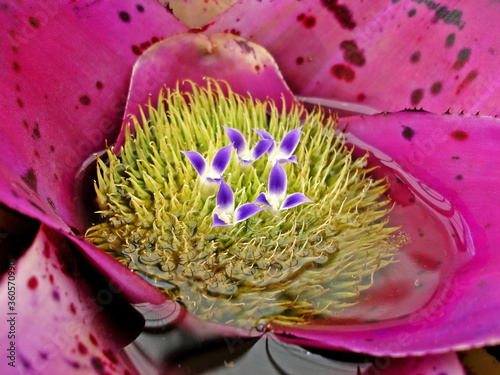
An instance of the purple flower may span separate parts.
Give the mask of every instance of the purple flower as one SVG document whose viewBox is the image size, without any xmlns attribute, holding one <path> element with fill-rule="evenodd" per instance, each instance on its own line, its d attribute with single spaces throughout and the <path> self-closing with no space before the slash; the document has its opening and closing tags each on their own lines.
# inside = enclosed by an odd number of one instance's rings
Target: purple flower
<svg viewBox="0 0 500 375">
<path fill-rule="evenodd" d="M 279 163 L 275 163 L 271 171 L 269 177 L 269 185 L 267 193 L 261 193 L 258 197 L 255 202 L 269 206 L 276 211 L 288 209 L 304 203 L 313 202 L 301 193 L 294 193 L 286 196 L 287 184 L 287 176 L 285 171 Z"/>
<path fill-rule="evenodd" d="M 251 151 L 248 144 L 248 143 L 244 136 L 238 130 L 226 127 L 224 127 L 227 135 L 232 145 L 236 151 L 239 158 L 242 162 L 244 164 L 252 163 L 258 159 L 266 152 L 271 148 L 273 144 L 272 140 L 263 139 L 257 142 L 257 143 Z"/>
<path fill-rule="evenodd" d="M 490 116 L 499 115 L 500 91 L 496 90 L 499 67 L 494 52 L 499 50 L 498 27 L 491 1 L 457 6 L 450 1 L 436 9 L 415 2 L 410 16 L 406 2 L 293 2 L 283 11 L 279 2 L 239 2 L 197 34 L 186 34 L 189 30 L 156 2 L 90 1 L 77 4 L 60 1 L 38 2 L 7 2 L 0 12 L 0 23 L 6 26 L 0 44 L 3 83 L 0 89 L 0 146 L 0 199 L 5 205 L 42 223 L 30 247 L 16 259 L 16 367 L 27 373 L 115 372 L 136 373 L 117 353 L 135 337 L 142 318 L 123 302 L 165 304 L 175 316 L 178 307 L 137 275 L 81 238 L 91 222 L 90 203 L 79 193 L 88 163 L 109 144 L 120 148 L 127 131 L 120 131 L 125 100 L 131 87 L 125 114 L 140 114 L 137 105 L 156 101 L 160 86 L 175 87 L 179 80 L 191 79 L 202 85 L 204 75 L 229 81 L 234 91 L 263 100 L 269 97 L 280 103 L 282 94 L 289 103 L 296 95 L 308 101 L 336 104 L 343 114 L 397 112 L 409 108 L 423 108 L 429 112 L 407 112 L 343 119 L 339 127 L 360 144 L 370 145 L 384 167 L 394 162 L 404 175 L 390 177 L 393 197 L 410 207 L 430 189 L 435 193 L 435 208 L 464 228 L 452 241 L 472 240 L 475 254 L 464 250 L 440 259 L 415 258 L 413 264 L 421 266 L 426 275 L 438 264 L 450 265 L 460 257 L 467 258 L 462 268 L 435 274 L 436 291 L 432 297 L 420 294 L 423 304 L 398 318 L 391 317 L 392 309 L 411 306 L 402 281 L 413 276 L 408 268 L 401 271 L 372 297 L 381 301 L 368 320 L 363 309 L 344 321 L 305 327 L 271 327 L 280 338 L 302 344 L 394 357 L 425 355 L 500 343 L 500 332 L 496 323 L 499 304 L 500 232 L 498 178 L 492 171 L 500 170 L 500 123 Z M 374 367 L 383 374 L 444 372 L 458 374 L 463 370 L 454 353 L 414 359 L 390 359 L 389 370 L 376 358 Z M 2 278 L 0 303 L 7 314 L 9 273 L 5 271 Z M 436 250 L 431 222 L 425 240 Z M 418 217 L 406 216 L 406 221 L 427 224 Z M 2 238 L 3 256 L 15 255 L 5 250 L 6 238 Z M 224 34 L 225 29 L 254 42 Z M 124 326 L 116 318 L 116 311 L 128 321 Z M 2 373 L 14 372 L 3 360 Z M 3 334 L 2 347 L 9 348 L 10 340 Z M 394 298 L 391 309 L 382 303 Z M 465 221 L 455 220 L 457 211 Z M 450 109 L 451 115 L 437 115 Z"/>
<path fill-rule="evenodd" d="M 272 143 L 271 147 L 267 151 L 269 155 L 269 161 L 275 163 L 273 162 L 278 162 L 282 163 L 287 162 L 297 163 L 296 155 L 292 155 L 296 148 L 300 140 L 300 137 L 302 126 L 287 133 L 277 147 L 274 139 L 267 131 L 263 130 L 254 129 L 263 140 L 271 141 Z"/>
<path fill-rule="evenodd" d="M 235 211 L 234 195 L 230 186 L 222 179 L 220 185 L 216 198 L 216 206 L 213 215 L 213 223 L 212 227 L 232 225 L 247 219 L 264 209 L 255 204 L 249 203 L 238 206 Z"/>
<path fill-rule="evenodd" d="M 215 155 L 209 167 L 207 169 L 207 163 L 201 154 L 195 151 L 181 151 L 189 160 L 197 172 L 200 177 L 202 181 L 213 181 L 219 183 L 222 178 L 222 175 L 226 169 L 230 161 L 231 155 L 231 146 L 225 146 L 218 150 Z"/>
</svg>

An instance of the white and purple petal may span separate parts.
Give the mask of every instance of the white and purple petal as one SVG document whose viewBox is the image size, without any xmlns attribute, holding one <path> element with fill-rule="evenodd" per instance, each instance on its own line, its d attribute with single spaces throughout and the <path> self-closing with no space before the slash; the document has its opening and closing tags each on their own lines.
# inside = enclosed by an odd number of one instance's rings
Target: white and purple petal
<svg viewBox="0 0 500 375">
<path fill-rule="evenodd" d="M 262 204 L 266 205 L 270 207 L 272 207 L 268 200 L 265 193 L 261 193 L 254 202 L 254 203 L 258 204 Z"/>
<path fill-rule="evenodd" d="M 223 211 L 229 212 L 234 209 L 234 195 L 232 190 L 230 186 L 223 180 L 221 180 L 219 189 L 217 193 L 216 199 L 216 203 L 219 209 Z"/>
<path fill-rule="evenodd" d="M 220 219 L 217 213 L 214 213 L 213 216 L 213 223 L 211 228 L 213 228 L 219 226 L 227 226 L 228 224 L 224 221 Z"/>
<path fill-rule="evenodd" d="M 232 128 L 226 127 L 224 127 L 224 128 L 229 139 L 232 145 L 236 151 L 238 155 L 239 156 L 244 155 L 248 147 L 247 141 L 240 131 L 237 130 Z"/>
<path fill-rule="evenodd" d="M 212 170 L 215 172 L 220 176 L 223 174 L 228 165 L 230 161 L 232 150 L 232 146 L 230 145 L 228 146 L 222 147 L 222 148 L 218 150 L 212 162 Z"/>
<path fill-rule="evenodd" d="M 255 204 L 251 203 L 247 203 L 247 204 L 242 205 L 237 208 L 235 214 L 235 222 L 240 222 L 245 220 L 265 209 L 262 207 L 260 207 Z"/>
<path fill-rule="evenodd" d="M 270 155 L 274 149 L 275 144 L 274 139 L 268 132 L 264 130 L 254 129 L 253 129 L 259 136 L 262 140 L 267 140 L 272 141 L 272 143 L 268 150 L 267 150 Z"/>
<path fill-rule="evenodd" d="M 297 157 L 294 155 L 291 156 L 291 157 L 284 159 L 280 159 L 276 160 L 280 163 L 284 163 L 289 162 L 296 164 L 298 164 Z"/>
<path fill-rule="evenodd" d="M 282 166 L 277 162 L 273 167 L 270 173 L 269 178 L 269 184 L 268 189 L 270 194 L 276 196 L 280 198 L 284 197 L 286 193 L 287 183 L 287 176 L 285 171 Z"/>
<path fill-rule="evenodd" d="M 280 152 L 287 157 L 290 157 L 295 150 L 300 140 L 300 138 L 302 126 L 289 132 L 284 136 L 281 143 L 279 147 L 280 148 Z"/>
<path fill-rule="evenodd" d="M 273 146 L 274 142 L 271 140 L 261 140 L 259 141 L 258 141 L 252 152 L 253 161 L 254 161 L 258 159 Z"/>
<path fill-rule="evenodd" d="M 202 176 L 205 172 L 206 168 L 206 164 L 205 160 L 202 156 L 202 155 L 195 151 L 181 151 L 189 160 L 199 175 Z"/>
<path fill-rule="evenodd" d="M 288 209 L 299 205 L 304 203 L 308 203 L 312 202 L 311 200 L 307 198 L 304 194 L 300 193 L 296 193 L 289 195 L 284 201 L 281 208 L 282 209 Z"/>
</svg>

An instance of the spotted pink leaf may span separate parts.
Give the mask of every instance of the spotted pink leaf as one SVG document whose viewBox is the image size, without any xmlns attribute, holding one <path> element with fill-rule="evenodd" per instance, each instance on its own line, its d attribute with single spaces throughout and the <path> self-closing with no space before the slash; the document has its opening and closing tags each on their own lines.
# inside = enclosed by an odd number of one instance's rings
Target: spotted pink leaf
<svg viewBox="0 0 500 375">
<path fill-rule="evenodd" d="M 88 223 L 83 202 L 76 200 L 77 172 L 84 161 L 105 146 L 105 140 L 116 137 L 123 112 L 132 66 L 137 59 L 149 46 L 186 28 L 154 0 L 124 2 L 115 0 L 103 2 L 85 1 L 76 3 L 59 0 L 43 1 L 26 0 L 2 5 L 0 13 L 0 24 L 4 26 L 0 43 L 2 85 L 0 91 L 0 145 L 2 149 L 0 156 L 0 196 L 7 205 L 43 221 L 51 226 L 68 232 L 70 226 L 81 232 Z"/>
<path fill-rule="evenodd" d="M 291 2 L 285 7 L 279 2 L 265 0 L 261 2 L 239 2 L 211 23 L 205 33 L 226 32 L 235 34 L 262 45 L 273 55 L 295 95 L 323 98 L 364 105 L 382 111 L 394 111 L 416 107 L 443 114 L 449 107 L 454 114 L 463 111 L 470 114 L 496 115 L 500 113 L 499 75 L 500 71 L 500 41 L 496 36 L 500 31 L 496 16 L 500 10 L 500 3 L 488 0 L 470 2 L 457 0 L 429 1 L 340 1 Z"/>
<path fill-rule="evenodd" d="M 4 350 L 4 357 L 0 364 L 0 373 L 5 374 L 67 374 L 80 372 L 87 373 L 132 374 L 136 371 L 129 366 L 120 353 L 121 348 L 131 342 L 140 332 L 144 324 L 142 317 L 119 297 L 119 286 L 114 283 L 106 283 L 80 258 L 76 258 L 65 238 L 43 225 L 32 245 L 11 267 L 11 272 L 3 275 L 0 286 L 4 292 L 0 296 L 0 304 L 5 327 L 14 327 L 13 333 L 15 337 L 8 337 L 7 331 L 0 337 L 0 342 Z M 15 368 L 9 366 L 8 350 L 13 345 L 15 349 Z M 16 290 L 12 294 L 15 298 L 9 299 L 7 290 Z M 5 325 L 7 319 L 12 320 Z"/>
<path fill-rule="evenodd" d="M 289 104 L 294 100 L 292 93 L 284 82 L 275 61 L 264 48 L 235 36 L 223 34 L 213 35 L 209 38 L 200 34 L 184 34 L 165 40 L 140 57 L 134 68 L 128 101 L 121 133 L 117 141 L 118 146 L 122 144 L 124 137 L 124 126 L 130 121 L 128 115 L 132 114 L 139 116 L 138 106 L 147 104 L 151 94 L 153 105 L 156 105 L 159 91 L 164 86 L 175 88 L 178 80 L 189 79 L 200 85 L 205 85 L 204 77 L 208 77 L 230 81 L 232 91 L 245 96 L 249 91 L 254 98 L 261 100 L 268 98 L 274 99 L 279 106 L 281 102 L 282 94 Z M 185 84 L 180 87 L 188 91 L 189 86 Z M 175 61 L 175 64 L 165 63 Z"/>
<path fill-rule="evenodd" d="M 495 209 L 500 206 L 500 189 L 495 171 L 500 170 L 500 156 L 497 141 L 500 137 L 500 119 L 453 115 L 442 116 L 416 112 L 404 112 L 398 114 L 346 119 L 340 125 L 342 129 L 349 122 L 347 139 L 368 150 L 381 167 L 373 173 L 378 177 L 386 176 L 389 167 L 397 173 L 388 176 L 391 186 L 389 196 L 397 203 L 391 215 L 403 216 L 403 229 L 412 237 L 412 243 L 400 252 L 400 263 L 385 269 L 370 289 L 368 299 L 342 313 L 343 318 L 321 326 L 277 328 L 286 340 L 298 341 L 305 340 L 310 344 L 373 354 L 393 356 L 418 355 L 496 344 L 500 343 L 500 331 L 496 319 L 500 305 L 500 253 L 497 246 L 500 241 L 500 218 Z M 446 242 L 439 240 L 438 231 L 444 222 L 447 226 L 450 240 Z M 421 206 L 439 213 L 439 219 L 433 221 L 423 215 Z"/>
</svg>

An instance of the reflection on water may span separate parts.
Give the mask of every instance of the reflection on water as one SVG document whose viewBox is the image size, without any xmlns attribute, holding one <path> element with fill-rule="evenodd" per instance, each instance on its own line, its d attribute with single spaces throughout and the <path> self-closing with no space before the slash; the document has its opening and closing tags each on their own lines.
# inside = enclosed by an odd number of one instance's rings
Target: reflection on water
<svg viewBox="0 0 500 375">
<path fill-rule="evenodd" d="M 375 178 L 387 177 L 391 186 L 387 194 L 395 204 L 390 216 L 390 226 L 400 226 L 413 240 L 398 252 L 395 263 L 383 268 L 374 275 L 373 286 L 361 293 L 360 302 L 339 312 L 338 316 L 317 323 L 328 325 L 333 336 L 336 327 L 340 330 L 365 330 L 368 323 L 385 326 L 398 325 L 411 314 L 421 310 L 424 316 L 426 307 L 435 302 L 446 303 L 445 299 L 459 299 L 460 288 L 456 287 L 458 280 L 448 278 L 464 266 L 474 257 L 474 248 L 468 225 L 448 200 L 408 174 L 385 155 L 349 136 L 347 140 L 361 149 L 370 150 L 370 165 L 379 167 L 372 172 Z M 276 339 L 271 332 L 243 332 L 231 327 L 208 323 L 201 323 L 173 302 L 164 306 L 156 307 L 144 305 L 139 307 L 147 321 L 145 330 L 137 340 L 124 350 L 140 373 L 153 374 L 173 373 L 241 374 L 258 372 L 268 374 L 302 374 L 310 372 L 317 374 L 360 374 L 371 366 L 371 358 L 362 357 L 350 362 L 340 361 L 334 354 L 325 356 L 313 353 L 301 347 L 284 343 Z"/>
</svg>

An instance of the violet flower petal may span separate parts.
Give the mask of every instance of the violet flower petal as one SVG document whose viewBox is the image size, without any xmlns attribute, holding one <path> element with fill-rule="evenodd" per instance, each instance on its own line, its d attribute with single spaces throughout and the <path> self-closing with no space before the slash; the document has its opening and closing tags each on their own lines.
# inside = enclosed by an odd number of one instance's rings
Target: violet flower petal
<svg viewBox="0 0 500 375">
<path fill-rule="evenodd" d="M 292 155 L 296 148 L 300 140 L 300 138 L 302 126 L 289 132 L 284 136 L 281 142 L 279 147 L 282 154 L 287 156 L 288 158 Z"/>
<path fill-rule="evenodd" d="M 237 3 L 213 21 L 204 33 L 208 35 L 234 28 L 236 18 L 239 35 L 262 45 L 275 57 L 287 81 L 297 96 L 331 98 L 342 102 L 357 103 L 383 111 L 396 111 L 415 107 L 438 113 L 450 112 L 489 115 L 500 115 L 500 65 L 492 51 L 500 51 L 500 39 L 494 36 L 500 34 L 500 25 L 490 0 L 481 0 L 476 2 L 447 2 L 435 7 L 428 7 L 426 2 L 412 2 L 411 7 L 405 1 L 343 1 L 295 2 L 288 4 L 284 12 L 281 2 L 261 1 Z M 428 28 L 432 29 L 432 38 L 428 38 Z"/>
<path fill-rule="evenodd" d="M 253 150 L 253 161 L 257 160 L 271 148 L 274 142 L 271 140 L 262 140 L 258 141 Z"/>
<path fill-rule="evenodd" d="M 240 131 L 228 127 L 224 127 L 224 128 L 229 139 L 232 145 L 235 149 L 239 157 L 240 156 L 246 151 L 248 146 L 245 138 Z"/>
<path fill-rule="evenodd" d="M 271 207 L 271 205 L 268 201 L 266 197 L 265 193 L 261 193 L 257 198 L 254 203 L 259 204 L 263 204 L 268 206 Z"/>
<path fill-rule="evenodd" d="M 500 218 L 496 208 L 500 206 L 500 186 L 497 175 L 490 172 L 500 170 L 500 120 L 496 118 L 481 118 L 476 116 L 458 115 L 443 116 L 426 113 L 403 112 L 369 117 L 344 119 L 338 126 L 342 129 L 348 124 L 346 139 L 369 150 L 372 157 L 380 158 L 382 167 L 397 162 L 400 178 L 391 177 L 389 194 L 395 202 L 400 202 L 394 209 L 404 209 L 418 198 L 426 196 L 427 188 L 433 189 L 434 208 L 445 218 L 456 220 L 457 228 L 463 228 L 454 237 L 468 243 L 448 259 L 441 256 L 431 262 L 442 260 L 438 282 L 421 307 L 409 311 L 398 319 L 392 313 L 412 304 L 412 287 L 393 300 L 387 300 L 387 288 L 402 288 L 407 281 L 420 280 L 422 276 L 417 274 L 425 265 L 423 259 L 416 259 L 412 270 L 402 271 L 396 266 L 391 274 L 392 281 L 370 289 L 368 296 L 373 296 L 379 315 L 371 315 L 365 302 L 344 311 L 351 318 L 356 315 L 362 320 L 354 325 L 323 325 L 303 327 L 272 327 L 283 340 L 292 336 L 294 341 L 309 345 L 317 343 L 325 347 L 338 348 L 380 356 L 395 356 L 420 355 L 500 344 L 500 328 L 497 323 L 500 306 L 500 252 L 497 245 L 500 241 Z M 432 239 L 435 228 L 433 222 L 426 222 L 415 214 L 404 218 L 408 222 L 417 221 L 414 227 L 425 226 L 423 234 Z M 371 173 L 377 178 L 385 176 L 379 167 Z M 412 339 L 398 343 L 403 334 Z M 416 230 L 409 235 L 416 239 L 420 234 Z M 457 268 L 456 264 L 461 258 L 465 264 Z M 408 189 L 410 183 L 415 186 L 415 193 Z M 459 212 L 463 219 L 455 218 Z M 406 251 L 413 249 L 411 243 Z M 423 285 L 420 292 L 427 287 Z"/>
<path fill-rule="evenodd" d="M 299 205 L 305 203 L 312 202 L 311 200 L 307 198 L 304 194 L 300 193 L 295 193 L 286 197 L 281 207 L 281 209 L 288 209 Z"/>
<path fill-rule="evenodd" d="M 226 211 L 234 209 L 234 195 L 232 190 L 230 186 L 223 180 L 221 180 L 220 183 L 216 198 L 216 204 L 222 211 Z"/>
<path fill-rule="evenodd" d="M 251 203 L 247 203 L 238 207 L 235 212 L 235 222 L 240 222 L 245 220 L 249 218 L 259 212 L 263 210 L 265 208 L 260 207 L 255 204 Z"/>
<path fill-rule="evenodd" d="M 2 59 L 2 84 L 0 90 L 0 149 L 0 196 L 3 202 L 12 208 L 69 233 L 71 227 L 80 232 L 84 232 L 89 220 L 87 202 L 74 198 L 80 178 L 75 176 L 87 158 L 95 159 L 92 155 L 104 149 L 106 139 L 111 142 L 117 136 L 122 115 L 123 101 L 126 97 L 132 67 L 139 55 L 146 50 L 140 47 L 141 43 L 150 44 L 188 29 L 154 1 L 147 1 L 147 12 L 141 13 L 137 10 L 136 3 L 113 0 L 102 2 L 85 1 L 76 5 L 70 1 L 26 1 L 8 3 L 8 8 L 0 12 L 0 24 L 6 27 L 5 36 L 0 39 L 0 55 Z"/>
<path fill-rule="evenodd" d="M 275 163 L 275 164 L 271 170 L 269 177 L 269 183 L 268 190 L 270 194 L 278 197 L 282 197 L 286 194 L 287 184 L 287 176 L 285 171 L 279 163 Z"/>
<path fill-rule="evenodd" d="M 213 215 L 213 223 L 211 228 L 219 226 L 227 226 L 228 224 L 219 218 L 219 217 L 215 212 Z"/>
<path fill-rule="evenodd" d="M 184 34 L 162 41 L 141 56 L 134 68 L 122 129 L 116 144 L 119 148 L 123 143 L 125 125 L 130 122 L 128 115 L 133 114 L 139 117 L 138 105 L 147 105 L 149 100 L 156 106 L 159 91 L 164 87 L 176 88 L 179 79 L 190 80 L 202 86 L 207 85 L 205 77 L 229 81 L 233 91 L 245 96 L 250 92 L 254 98 L 263 101 L 267 98 L 274 100 L 280 111 L 282 106 L 282 98 L 286 99 L 287 107 L 296 100 L 281 76 L 279 69 L 271 55 L 263 48 L 253 43 L 236 36 L 224 33 L 207 36 L 200 34 Z M 189 90 L 189 83 L 179 83 L 180 90 Z M 169 64 L 167 69 L 164 61 L 176 61 L 176 64 Z"/>
<path fill-rule="evenodd" d="M 202 155 L 195 151 L 181 151 L 181 153 L 185 155 L 189 160 L 199 175 L 201 176 L 205 173 L 206 169 L 206 164 L 205 160 Z"/>
<path fill-rule="evenodd" d="M 278 159 L 276 160 L 280 163 L 292 162 L 290 163 L 298 164 L 297 158 L 296 155 L 292 155 L 292 156 L 286 159 Z"/>
<path fill-rule="evenodd" d="M 275 145 L 274 138 L 266 131 L 265 130 L 253 129 L 259 136 L 261 139 L 266 140 L 270 140 L 273 142 L 268 150 L 269 155 L 274 149 Z"/>
<path fill-rule="evenodd" d="M 231 158 L 232 152 L 232 147 L 233 146 L 230 145 L 223 147 L 217 151 L 212 162 L 212 170 L 214 171 L 220 176 L 223 174 L 229 163 Z"/>
</svg>

